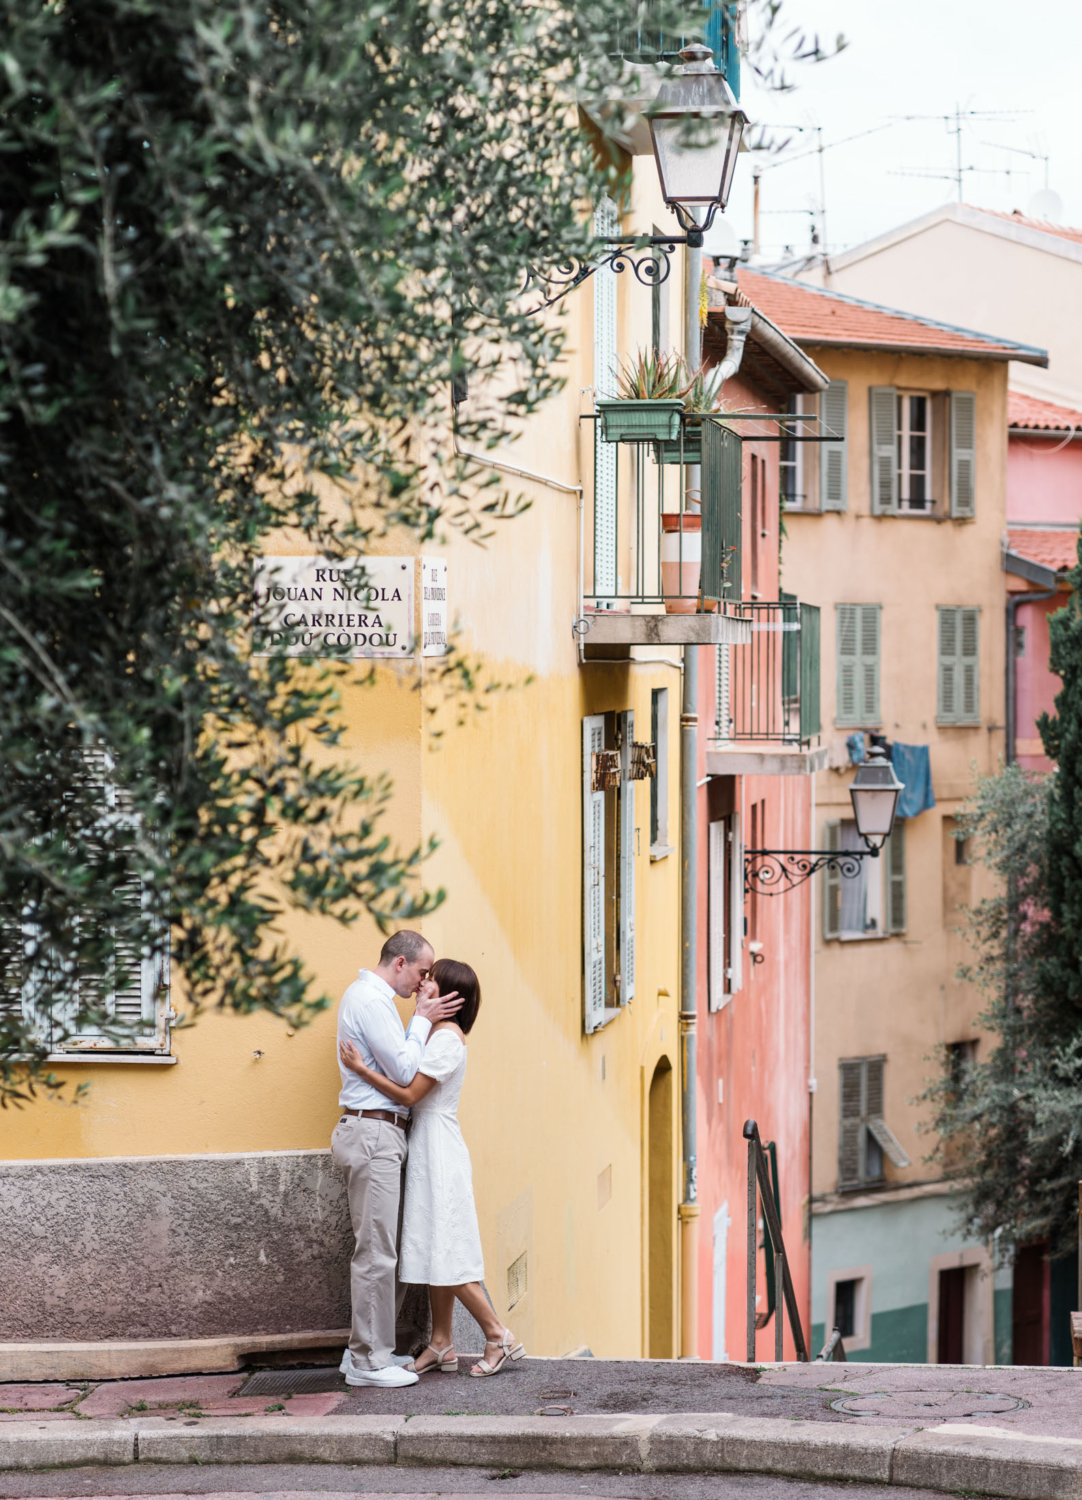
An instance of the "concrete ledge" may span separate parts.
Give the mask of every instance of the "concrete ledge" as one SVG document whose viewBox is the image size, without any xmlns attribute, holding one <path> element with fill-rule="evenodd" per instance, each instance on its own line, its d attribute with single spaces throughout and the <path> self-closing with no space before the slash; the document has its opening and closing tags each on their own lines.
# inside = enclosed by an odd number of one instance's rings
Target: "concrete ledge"
<svg viewBox="0 0 1082 1500">
<path fill-rule="evenodd" d="M 346 1346 L 349 1329 L 258 1335 L 233 1335 L 212 1338 L 133 1341 L 67 1341 L 0 1343 L 0 1382 L 91 1380 L 106 1380 L 180 1374 L 228 1372 L 241 1369 L 251 1356 L 275 1352 Z"/>
<path fill-rule="evenodd" d="M 1042 1437 L 1000 1428 L 947 1424 L 922 1430 L 897 1426 L 748 1417 L 720 1414 L 586 1416 L 558 1418 L 506 1416 L 464 1417 L 344 1416 L 304 1419 L 283 1415 L 240 1418 L 150 1417 L 123 1420 L 17 1421 L 0 1425 L 0 1471 L 140 1463 L 322 1463 L 540 1469 L 573 1471 L 606 1470 L 633 1473 L 742 1472 L 826 1481 L 875 1483 L 943 1492 L 967 1492 L 1013 1500 L 1082 1500 L 1082 1439 Z"/>
<path fill-rule="evenodd" d="M 949 1424 L 909 1434 L 896 1445 L 891 1476 L 892 1484 L 947 1491 L 961 1490 L 1016 1500 L 1078 1500 L 1082 1495 L 1082 1440 L 1029 1437 L 994 1429 Z"/>
<path fill-rule="evenodd" d="M 393 1465 L 396 1461 L 396 1438 L 407 1419 L 393 1416 L 347 1417 L 295 1420 L 285 1414 L 278 1416 L 170 1421 L 158 1418 L 141 1418 L 124 1424 L 137 1430 L 139 1462 L 243 1464 L 324 1463 Z"/>
<path fill-rule="evenodd" d="M 129 1423 L 118 1421 L 57 1422 L 45 1423 L 30 1420 L 0 1424 L 0 1470 L 20 1470 L 71 1467 L 86 1465 L 127 1465 L 136 1461 L 135 1434 Z"/>
<path fill-rule="evenodd" d="M 613 1469 L 642 1471 L 647 1460 L 650 1432 L 662 1418 L 655 1416 L 627 1416 L 537 1417 L 501 1416 L 478 1418 L 414 1417 L 398 1432 L 398 1462 L 427 1465 L 470 1465 L 572 1469 Z"/>
<path fill-rule="evenodd" d="M 578 623 L 585 628 L 581 637 L 585 647 L 692 644 L 724 644 L 747 645 L 751 640 L 751 622 L 714 612 L 634 614 L 618 611 L 598 611 L 585 614 Z"/>
<path fill-rule="evenodd" d="M 651 1434 L 647 1467 L 656 1472 L 720 1471 L 766 1473 L 814 1479 L 890 1483 L 892 1456 L 896 1443 L 910 1432 L 909 1428 L 742 1417 L 720 1414 L 716 1416 L 676 1416 L 663 1418 Z"/>
</svg>

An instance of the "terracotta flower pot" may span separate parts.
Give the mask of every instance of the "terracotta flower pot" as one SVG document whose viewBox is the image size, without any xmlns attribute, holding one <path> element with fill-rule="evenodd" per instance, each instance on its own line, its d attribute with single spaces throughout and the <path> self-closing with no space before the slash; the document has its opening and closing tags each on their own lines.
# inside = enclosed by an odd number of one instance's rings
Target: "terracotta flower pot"
<svg viewBox="0 0 1082 1500">
<path fill-rule="evenodd" d="M 701 566 L 701 531 L 702 519 L 700 514 L 662 512 L 661 548 L 661 579 L 666 613 L 698 613 Z"/>
</svg>

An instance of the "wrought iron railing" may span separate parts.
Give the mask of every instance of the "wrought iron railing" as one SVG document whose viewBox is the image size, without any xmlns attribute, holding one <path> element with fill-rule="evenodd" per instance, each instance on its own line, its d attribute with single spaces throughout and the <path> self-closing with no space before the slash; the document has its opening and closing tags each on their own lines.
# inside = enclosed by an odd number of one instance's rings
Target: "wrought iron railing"
<svg viewBox="0 0 1082 1500">
<path fill-rule="evenodd" d="M 787 1311 L 797 1357 L 802 1363 L 809 1360 L 789 1264 L 782 1235 L 777 1192 L 776 1155 L 772 1174 L 756 1122 L 748 1119 L 743 1128 L 743 1136 L 748 1142 L 747 1308 L 747 1363 L 756 1362 L 756 1332 L 773 1314 L 775 1326 L 775 1361 L 780 1362 L 784 1359 L 784 1316 Z M 768 1307 L 761 1323 L 757 1311 L 756 1283 L 759 1242 L 759 1204 L 761 1200 L 764 1232 L 763 1245 L 767 1260 Z"/>
<path fill-rule="evenodd" d="M 733 614 L 740 597 L 741 553 L 740 541 L 741 438 L 722 423 L 681 414 L 678 436 L 665 441 L 604 441 L 602 416 L 590 413 L 582 418 L 592 427 L 594 456 L 592 488 L 586 497 L 582 595 L 587 609 L 626 609 L 636 607 L 679 613 L 717 611 Z M 691 465 L 701 466 L 701 487 L 689 491 L 686 476 Z"/>
<path fill-rule="evenodd" d="M 744 601 L 738 613 L 752 623 L 748 645 L 718 647 L 715 737 L 721 744 L 759 742 L 807 746 L 818 740 L 820 733 L 820 609 L 785 595 L 778 601 Z"/>
</svg>

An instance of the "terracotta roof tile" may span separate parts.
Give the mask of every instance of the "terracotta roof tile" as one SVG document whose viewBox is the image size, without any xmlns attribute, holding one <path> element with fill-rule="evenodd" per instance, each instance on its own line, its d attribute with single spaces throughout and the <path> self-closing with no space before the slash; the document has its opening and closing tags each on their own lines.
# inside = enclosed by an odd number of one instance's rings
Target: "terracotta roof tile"
<svg viewBox="0 0 1082 1500">
<path fill-rule="evenodd" d="M 1066 226 L 1051 222 L 1030 218 L 1016 211 L 1010 213 L 982 208 L 971 205 L 964 205 L 974 211 L 990 215 L 1031 229 L 1050 234 L 1063 239 L 1082 244 L 1082 228 Z"/>
<path fill-rule="evenodd" d="M 1010 428 L 1022 428 L 1066 432 L 1073 428 L 1082 429 L 1082 412 L 1012 390 L 1008 394 L 1008 424 Z"/>
<path fill-rule="evenodd" d="M 741 297 L 760 311 L 798 344 L 819 347 L 842 347 L 895 348 L 911 352 L 943 354 L 995 360 L 1017 359 L 1029 363 L 1048 365 L 1045 350 L 923 318 L 771 273 L 740 269 L 737 274 Z"/>
<path fill-rule="evenodd" d="M 1077 560 L 1078 531 L 1074 530 L 1047 530 L 1009 529 L 1008 534 L 1008 546 L 1011 551 L 1037 564 L 1058 571 L 1072 568 Z"/>
</svg>

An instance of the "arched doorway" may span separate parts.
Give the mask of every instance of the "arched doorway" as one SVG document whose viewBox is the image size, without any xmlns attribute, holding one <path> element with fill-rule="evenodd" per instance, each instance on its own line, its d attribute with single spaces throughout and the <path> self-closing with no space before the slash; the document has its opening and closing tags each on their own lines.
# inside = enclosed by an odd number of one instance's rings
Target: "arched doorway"
<svg viewBox="0 0 1082 1500">
<path fill-rule="evenodd" d="M 673 1073 L 670 1061 L 663 1057 L 657 1063 L 650 1083 L 648 1104 L 648 1356 L 655 1358 L 672 1358 L 675 1354 L 673 1305 L 675 1212 L 673 1190 Z"/>
</svg>

